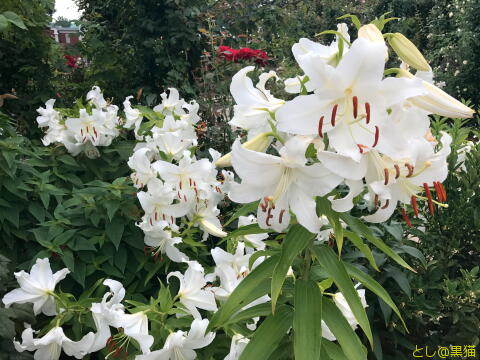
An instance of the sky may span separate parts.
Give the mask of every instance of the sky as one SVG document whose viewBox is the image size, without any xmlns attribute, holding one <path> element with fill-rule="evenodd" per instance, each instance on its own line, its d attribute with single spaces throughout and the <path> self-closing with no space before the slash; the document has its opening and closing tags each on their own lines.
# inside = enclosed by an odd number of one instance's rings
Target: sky
<svg viewBox="0 0 480 360">
<path fill-rule="evenodd" d="M 61 16 L 71 20 L 79 19 L 80 15 L 78 8 L 74 2 L 74 0 L 56 0 L 55 3 L 55 13 L 53 14 L 53 18 L 56 19 Z"/>
</svg>

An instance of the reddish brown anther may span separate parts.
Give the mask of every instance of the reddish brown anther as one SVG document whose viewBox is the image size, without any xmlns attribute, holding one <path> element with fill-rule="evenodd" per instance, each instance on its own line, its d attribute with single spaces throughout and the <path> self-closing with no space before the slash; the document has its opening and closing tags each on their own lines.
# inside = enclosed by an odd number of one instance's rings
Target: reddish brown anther
<svg viewBox="0 0 480 360">
<path fill-rule="evenodd" d="M 419 212 L 418 209 L 417 203 L 416 196 L 412 195 L 411 198 L 411 203 L 414 213 L 415 217 L 418 217 Z"/>
<path fill-rule="evenodd" d="M 179 187 L 181 191 L 182 189 L 182 181 L 179 181 Z"/>
<path fill-rule="evenodd" d="M 446 191 L 442 183 L 440 182 L 438 182 L 440 190 L 441 190 L 443 198 L 443 202 L 446 202 L 447 200 L 447 196 Z"/>
<path fill-rule="evenodd" d="M 385 168 L 384 171 L 384 185 L 388 185 L 389 179 L 389 172 L 387 168 Z"/>
<path fill-rule="evenodd" d="M 389 199 L 387 199 L 385 203 L 381 208 L 382 209 L 386 209 L 389 205 Z"/>
<path fill-rule="evenodd" d="M 407 167 L 408 171 L 408 175 L 407 173 L 406 177 L 410 177 L 412 176 L 414 171 L 414 167 L 410 164 L 409 163 L 405 163 L 405 167 Z"/>
<path fill-rule="evenodd" d="M 376 209 L 378 206 L 379 197 L 378 194 L 375 194 L 374 199 L 374 203 Z"/>
<path fill-rule="evenodd" d="M 432 197 L 429 187 L 427 183 L 424 183 L 423 185 L 425 190 L 428 202 L 429 209 L 431 214 L 434 215 L 434 208 L 433 204 Z"/>
<path fill-rule="evenodd" d="M 372 146 L 373 147 L 374 147 L 378 144 L 379 136 L 379 130 L 378 126 L 375 126 L 375 135 L 374 142 Z"/>
<path fill-rule="evenodd" d="M 319 137 L 323 138 L 323 126 L 324 116 L 321 116 L 319 120 L 318 127 L 318 133 Z"/>
<path fill-rule="evenodd" d="M 403 208 L 401 209 L 402 215 L 402 216 L 404 220 L 408 227 L 412 227 L 412 224 L 406 213 L 405 209 Z"/>
<path fill-rule="evenodd" d="M 335 125 L 336 115 L 338 107 L 338 104 L 335 104 L 332 110 L 331 119 L 331 124 L 333 128 Z"/>
<path fill-rule="evenodd" d="M 366 116 L 366 123 L 369 124 L 370 120 L 370 105 L 367 101 L 365 104 Z"/>
<path fill-rule="evenodd" d="M 398 179 L 400 175 L 400 169 L 398 164 L 395 164 L 394 167 L 396 172 L 395 179 Z"/>
<path fill-rule="evenodd" d="M 281 225 L 283 218 L 283 216 L 285 212 L 285 209 L 283 209 L 280 211 L 279 218 L 279 222 Z"/>
<path fill-rule="evenodd" d="M 266 224 L 266 225 L 270 227 L 272 225 L 269 222 L 271 218 L 272 220 L 273 216 L 271 213 L 272 209 L 273 208 L 269 208 L 267 213 Z"/>
<path fill-rule="evenodd" d="M 357 96 L 353 96 L 352 100 L 353 102 L 353 115 L 355 119 L 357 118 L 358 114 L 358 100 Z"/>
</svg>

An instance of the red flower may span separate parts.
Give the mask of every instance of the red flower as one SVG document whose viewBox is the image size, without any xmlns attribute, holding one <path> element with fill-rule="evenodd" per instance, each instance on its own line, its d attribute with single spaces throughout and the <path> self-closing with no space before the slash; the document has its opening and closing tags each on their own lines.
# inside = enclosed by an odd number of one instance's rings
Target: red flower
<svg viewBox="0 0 480 360">
<path fill-rule="evenodd" d="M 232 61 L 236 62 L 239 60 L 249 60 L 253 59 L 257 64 L 265 65 L 269 59 L 268 55 L 265 51 L 248 48 L 234 49 L 230 47 L 226 46 L 220 46 L 218 49 L 219 57 L 223 58 L 227 61 Z"/>
<path fill-rule="evenodd" d="M 77 57 L 70 55 L 64 55 L 64 58 L 67 60 L 66 65 L 69 67 L 74 68 L 78 68 L 78 65 L 76 64 L 77 60 Z"/>
</svg>

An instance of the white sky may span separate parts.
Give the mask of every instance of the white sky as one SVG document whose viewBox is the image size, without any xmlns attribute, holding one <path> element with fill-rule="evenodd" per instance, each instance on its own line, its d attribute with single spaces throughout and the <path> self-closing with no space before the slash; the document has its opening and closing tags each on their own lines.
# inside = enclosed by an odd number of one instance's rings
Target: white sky
<svg viewBox="0 0 480 360">
<path fill-rule="evenodd" d="M 79 19 L 80 15 L 81 15 L 76 5 L 73 0 L 56 0 L 55 3 L 55 11 L 52 18 L 56 19 L 61 16 L 71 20 Z"/>
</svg>

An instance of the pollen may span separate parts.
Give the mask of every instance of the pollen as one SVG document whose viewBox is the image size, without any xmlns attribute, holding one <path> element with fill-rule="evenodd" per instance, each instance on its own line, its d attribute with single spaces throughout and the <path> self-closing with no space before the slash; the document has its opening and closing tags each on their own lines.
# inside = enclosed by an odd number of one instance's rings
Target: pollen
<svg viewBox="0 0 480 360">
<path fill-rule="evenodd" d="M 431 214 L 434 215 L 434 209 L 431 192 L 430 193 L 430 189 L 427 183 L 424 183 L 423 185 L 425 190 L 428 202 L 429 209 Z"/>
<path fill-rule="evenodd" d="M 412 224 L 404 208 L 401 209 L 402 216 L 404 220 L 408 227 L 412 227 Z"/>
<path fill-rule="evenodd" d="M 414 213 L 415 217 L 418 217 L 419 212 L 418 209 L 417 203 L 416 196 L 413 195 L 411 198 L 411 203 Z"/>
<path fill-rule="evenodd" d="M 396 172 L 395 179 L 398 179 L 400 175 L 400 169 L 398 164 L 395 164 L 394 167 Z"/>
<path fill-rule="evenodd" d="M 319 120 L 318 127 L 318 133 L 319 137 L 323 138 L 323 126 L 324 116 L 321 116 Z"/>
<path fill-rule="evenodd" d="M 391 200 L 387 199 L 385 202 L 385 204 L 380 208 L 382 209 L 386 209 L 389 205 L 389 201 Z"/>
<path fill-rule="evenodd" d="M 379 136 L 379 130 L 378 126 L 375 126 L 375 135 L 374 142 L 372 146 L 373 147 L 374 147 L 378 144 Z"/>
<path fill-rule="evenodd" d="M 366 118 L 366 123 L 369 124 L 370 120 L 370 105 L 367 101 L 365 104 Z"/>
<path fill-rule="evenodd" d="M 338 104 L 335 104 L 332 110 L 331 119 L 331 124 L 333 128 L 335 125 L 336 115 L 338 107 Z"/>
<path fill-rule="evenodd" d="M 384 185 L 388 185 L 389 179 L 389 172 L 387 168 L 385 168 L 384 171 Z"/>
<path fill-rule="evenodd" d="M 279 222 L 281 225 L 283 218 L 283 216 L 285 212 L 285 209 L 283 209 L 280 211 L 279 218 Z"/>
<path fill-rule="evenodd" d="M 353 102 L 353 117 L 356 119 L 358 115 L 358 100 L 357 96 L 353 96 L 352 100 Z"/>
<path fill-rule="evenodd" d="M 411 177 L 413 174 L 414 170 L 414 166 L 410 165 L 412 164 L 406 163 L 405 162 L 405 167 L 407 167 L 408 171 L 408 175 L 407 173 L 406 177 Z"/>
</svg>

